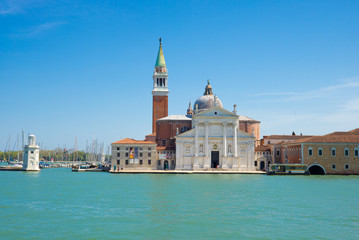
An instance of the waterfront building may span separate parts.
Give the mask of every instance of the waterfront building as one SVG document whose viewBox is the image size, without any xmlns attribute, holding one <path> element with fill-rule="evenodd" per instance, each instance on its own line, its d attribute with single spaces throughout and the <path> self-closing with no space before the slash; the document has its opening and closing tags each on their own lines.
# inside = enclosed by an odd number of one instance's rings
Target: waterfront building
<svg viewBox="0 0 359 240">
<path fill-rule="evenodd" d="M 39 165 L 39 151 L 40 147 L 36 144 L 36 136 L 34 135 L 29 135 L 28 140 L 28 145 L 25 145 L 23 151 L 23 170 L 26 171 L 38 171 L 40 170 Z"/>
<path fill-rule="evenodd" d="M 194 114 L 192 117 L 192 129 L 176 136 L 176 169 L 181 170 L 206 170 L 212 168 L 219 168 L 223 170 L 234 170 L 251 171 L 255 170 L 254 163 L 254 150 L 255 136 L 239 129 L 240 116 L 236 114 L 236 105 L 233 112 L 224 109 L 222 104 L 218 97 L 213 95 L 212 88 L 208 81 L 204 95 L 197 99 L 194 108 Z"/>
<path fill-rule="evenodd" d="M 140 140 L 136 140 L 128 138 L 126 138 L 115 142 L 111 144 L 111 171 L 114 172 L 121 170 L 130 170 L 128 169 L 137 170 L 156 170 L 158 167 L 157 161 L 157 156 L 156 143 L 154 142 Z"/>
<path fill-rule="evenodd" d="M 288 142 L 292 142 L 301 139 L 307 138 L 313 136 L 305 135 L 307 136 L 301 135 L 297 135 L 296 136 L 294 132 L 290 135 L 275 135 L 263 136 L 263 138 L 256 142 L 255 153 L 255 166 L 257 170 L 264 170 L 262 169 L 268 170 L 270 164 L 276 162 L 274 158 L 276 157 L 274 152 L 281 151 L 281 149 L 276 148 L 276 144 L 280 144 Z"/>
<path fill-rule="evenodd" d="M 254 165 L 257 171 L 258 170 L 267 170 L 272 161 L 271 147 L 269 146 L 256 146 L 255 149 L 255 160 Z"/>
<path fill-rule="evenodd" d="M 358 154 L 359 144 L 359 129 L 355 129 L 347 132 L 334 132 L 326 135 L 303 138 L 295 141 L 281 143 L 273 145 L 274 151 L 274 159 L 275 163 L 290 163 L 307 164 L 309 172 L 312 174 L 359 174 L 359 158 Z"/>
</svg>

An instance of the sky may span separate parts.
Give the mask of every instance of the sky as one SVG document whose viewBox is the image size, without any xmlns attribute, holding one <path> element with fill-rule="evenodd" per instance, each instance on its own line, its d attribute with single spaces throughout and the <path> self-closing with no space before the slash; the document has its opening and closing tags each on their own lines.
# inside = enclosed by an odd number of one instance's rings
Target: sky
<svg viewBox="0 0 359 240">
<path fill-rule="evenodd" d="M 347 131 L 359 127 L 359 1 L 305 1 L 225 1 L 198 1 L 192 0 L 170 1 L 148 1 L 0 0 L 0 7 L 0 124 L 0 152 L 7 148 L 11 137 L 11 149 L 16 149 L 15 140 L 22 130 L 27 134 L 35 134 L 42 148 L 74 147 L 76 138 L 79 149 L 85 149 L 93 137 L 106 145 L 124 138 L 144 139 L 145 135 L 150 134 L 152 125 L 152 77 L 159 44 L 158 40 L 161 36 L 169 77 L 169 114 L 185 114 L 190 100 L 193 104 L 203 93 L 208 79 L 225 109 L 233 111 L 233 104 L 237 104 L 237 113 L 261 121 L 261 135 L 301 133 L 305 135 L 321 135 L 336 131 Z"/>
</svg>

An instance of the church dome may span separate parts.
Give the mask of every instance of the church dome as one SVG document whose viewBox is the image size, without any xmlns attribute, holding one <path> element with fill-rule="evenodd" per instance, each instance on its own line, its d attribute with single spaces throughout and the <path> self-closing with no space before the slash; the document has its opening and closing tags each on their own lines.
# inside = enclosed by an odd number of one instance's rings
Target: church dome
<svg viewBox="0 0 359 240">
<path fill-rule="evenodd" d="M 201 111 L 214 107 L 216 101 L 216 106 L 218 106 L 223 107 L 223 106 L 219 98 L 218 97 L 213 95 L 212 88 L 209 83 L 209 80 L 208 83 L 206 87 L 204 95 L 198 98 L 195 103 L 194 105 L 194 109 L 196 109 L 196 105 L 198 105 L 198 111 Z"/>
</svg>

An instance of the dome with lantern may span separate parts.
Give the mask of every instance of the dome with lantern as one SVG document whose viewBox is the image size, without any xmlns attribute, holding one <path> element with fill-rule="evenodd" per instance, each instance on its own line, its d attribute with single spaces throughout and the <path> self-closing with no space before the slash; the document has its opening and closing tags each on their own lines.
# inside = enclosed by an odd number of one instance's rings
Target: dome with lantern
<svg viewBox="0 0 359 240">
<path fill-rule="evenodd" d="M 196 110 L 196 105 L 198 108 L 198 112 L 200 112 L 213 107 L 215 106 L 219 106 L 223 108 L 223 105 L 219 98 L 215 95 L 213 95 L 212 87 L 211 86 L 209 81 L 208 79 L 207 87 L 206 85 L 205 91 L 203 96 L 199 97 L 196 101 L 194 105 L 194 109 Z"/>
</svg>

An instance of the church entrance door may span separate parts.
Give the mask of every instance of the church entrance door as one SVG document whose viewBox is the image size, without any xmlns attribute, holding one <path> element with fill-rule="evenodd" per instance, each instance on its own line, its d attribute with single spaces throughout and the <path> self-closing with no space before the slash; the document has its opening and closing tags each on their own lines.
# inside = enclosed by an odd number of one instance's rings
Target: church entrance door
<svg viewBox="0 0 359 240">
<path fill-rule="evenodd" d="M 218 165 L 219 167 L 219 151 L 211 151 L 211 168 L 217 168 Z"/>
</svg>

